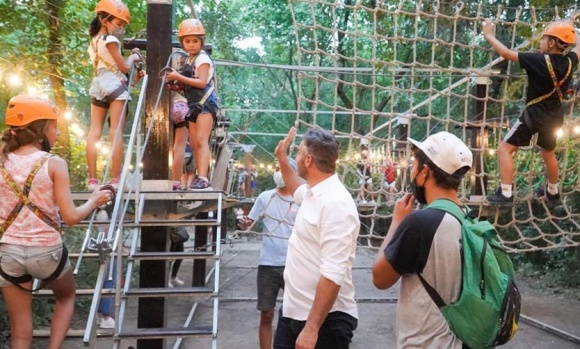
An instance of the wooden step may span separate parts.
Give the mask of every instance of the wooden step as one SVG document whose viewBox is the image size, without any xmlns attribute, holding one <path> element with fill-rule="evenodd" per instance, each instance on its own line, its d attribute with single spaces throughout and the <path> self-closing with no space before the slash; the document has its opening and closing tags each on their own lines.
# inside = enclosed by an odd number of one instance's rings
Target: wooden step
<svg viewBox="0 0 580 349">
<path fill-rule="evenodd" d="M 197 326 L 190 328 L 154 328 L 140 329 L 128 330 L 120 332 L 117 337 L 121 339 L 143 339 L 166 338 L 179 338 L 205 337 L 209 337 L 213 336 L 212 326 Z"/>
<path fill-rule="evenodd" d="M 128 260 L 157 260 L 180 259 L 220 259 L 214 252 L 202 251 L 204 252 L 137 252 L 131 256 L 128 257 Z"/>
<path fill-rule="evenodd" d="M 176 287 L 172 288 L 166 287 L 158 288 L 155 287 L 151 288 L 131 288 L 123 294 L 125 298 L 134 297 L 142 298 L 153 297 L 181 297 L 185 296 L 192 297 L 212 297 L 217 295 L 212 288 L 202 287 Z"/>
</svg>

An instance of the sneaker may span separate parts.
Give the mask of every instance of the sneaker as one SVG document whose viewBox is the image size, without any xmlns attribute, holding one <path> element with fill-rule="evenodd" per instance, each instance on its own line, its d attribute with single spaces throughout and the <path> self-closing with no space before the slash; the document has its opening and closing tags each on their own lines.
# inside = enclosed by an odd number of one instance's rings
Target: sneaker
<svg viewBox="0 0 580 349">
<path fill-rule="evenodd" d="M 182 286 L 186 283 L 185 282 L 177 277 L 173 278 L 170 278 L 169 282 L 168 283 L 168 287 L 171 288 L 175 287 L 176 286 Z"/>
<path fill-rule="evenodd" d="M 179 181 L 173 181 L 172 184 L 172 190 L 175 191 L 181 191 L 184 189 L 182 188 L 181 187 L 181 182 Z"/>
<path fill-rule="evenodd" d="M 541 199 L 546 199 L 547 197 L 547 200 L 552 201 L 559 200 L 560 198 L 560 193 L 552 194 L 547 191 L 545 187 L 538 187 L 540 188 L 536 189 L 535 194 L 536 198 Z"/>
<path fill-rule="evenodd" d="M 514 200 L 513 196 L 508 198 L 501 193 L 501 189 L 499 187 L 498 190 L 493 194 L 486 197 L 486 199 L 490 204 L 499 205 L 512 205 Z"/>
<path fill-rule="evenodd" d="M 191 185 L 190 188 L 192 190 L 212 190 L 212 189 L 209 182 L 205 179 L 200 177 L 197 177 Z"/>
<path fill-rule="evenodd" d="M 108 183 L 116 190 L 118 190 L 120 180 L 117 178 L 112 178 L 110 182 Z"/>
<path fill-rule="evenodd" d="M 87 190 L 92 192 L 93 191 L 99 186 L 99 182 L 98 179 L 94 178 L 90 178 L 87 183 Z"/>
<path fill-rule="evenodd" d="M 101 329 L 114 329 L 115 327 L 115 319 L 111 317 L 109 317 L 105 319 L 103 318 L 100 323 L 99 326 Z"/>
</svg>

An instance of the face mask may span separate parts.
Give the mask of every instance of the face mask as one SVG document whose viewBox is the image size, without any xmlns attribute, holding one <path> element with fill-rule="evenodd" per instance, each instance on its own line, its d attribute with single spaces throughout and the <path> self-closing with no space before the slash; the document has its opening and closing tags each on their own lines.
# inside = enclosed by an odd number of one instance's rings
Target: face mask
<svg viewBox="0 0 580 349">
<path fill-rule="evenodd" d="M 122 44 L 124 38 L 125 32 L 125 28 L 123 27 L 115 27 L 111 33 L 111 35 L 115 36 Z"/>
<path fill-rule="evenodd" d="M 277 188 L 281 188 L 285 186 L 285 184 L 282 177 L 281 171 L 278 171 L 274 173 L 273 176 L 274 181 L 277 187 Z"/>
<path fill-rule="evenodd" d="M 417 174 L 413 180 L 410 185 L 410 188 L 411 192 L 415 198 L 419 203 L 423 205 L 428 203 L 427 202 L 425 192 L 425 186 L 419 187 L 416 181 L 417 177 L 419 173 L 417 173 Z M 425 181 L 427 178 L 426 176 Z"/>
</svg>

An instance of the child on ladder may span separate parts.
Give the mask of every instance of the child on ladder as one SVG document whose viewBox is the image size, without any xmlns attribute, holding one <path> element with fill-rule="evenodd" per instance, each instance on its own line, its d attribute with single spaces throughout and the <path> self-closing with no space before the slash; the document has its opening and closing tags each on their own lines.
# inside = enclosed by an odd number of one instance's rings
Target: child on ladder
<svg viewBox="0 0 580 349">
<path fill-rule="evenodd" d="M 547 186 L 539 188 L 536 192 L 536 196 L 550 200 L 558 200 L 560 196 L 558 186 L 558 165 L 555 153 L 557 138 L 556 132 L 562 127 L 565 115 L 568 111 L 563 105 L 564 96 L 572 79 L 573 72 L 577 66 L 580 49 L 578 44 L 572 52 L 571 48 L 576 42 L 576 30 L 570 22 L 560 21 L 553 22 L 545 28 L 540 43 L 540 52 L 519 52 L 509 49 L 494 36 L 493 23 L 489 18 L 482 23 L 482 33 L 495 51 L 505 59 L 516 62 L 525 70 L 528 77 L 528 85 L 526 95 L 526 105 L 518 120 L 514 125 L 500 144 L 497 151 L 498 156 L 501 185 L 497 192 L 487 197 L 488 203 L 500 205 L 508 205 L 513 203 L 512 185 L 514 169 L 512 157 L 519 147 L 529 145 L 533 135 L 538 133 L 537 144 L 540 148 L 546 166 Z"/>
<path fill-rule="evenodd" d="M 209 179 L 210 152 L 209 139 L 211 132 L 216 123 L 219 106 L 219 101 L 215 89 L 214 64 L 209 56 L 203 49 L 205 41 L 205 30 L 201 22 L 196 19 L 186 19 L 179 24 L 178 34 L 182 47 L 188 52 L 189 57 L 183 69 L 183 75 L 174 69 L 165 74 L 168 81 L 174 80 L 185 84 L 184 90 L 190 112 L 187 117 L 190 143 L 193 150 L 198 176 L 191 185 L 190 189 L 197 190 L 211 190 Z"/>
<path fill-rule="evenodd" d="M 127 102 L 130 98 L 127 85 L 128 81 L 127 74 L 134 63 L 142 60 L 139 49 L 135 48 L 126 60 L 122 57 L 121 46 L 126 27 L 130 22 L 130 14 L 128 8 L 120 0 L 101 0 L 95 7 L 96 16 L 90 25 L 89 34 L 91 38 L 88 50 L 94 69 L 94 75 L 89 92 L 91 99 L 91 124 L 87 139 L 86 155 L 88 170 L 87 190 L 92 190 L 99 185 L 96 166 L 97 154 L 97 143 L 101 137 L 107 115 L 109 111 L 109 138 L 112 145 L 111 183 L 116 189 L 120 179 L 123 154 L 123 144 L 122 133 Z M 117 137 L 117 132 L 121 133 Z"/>
</svg>

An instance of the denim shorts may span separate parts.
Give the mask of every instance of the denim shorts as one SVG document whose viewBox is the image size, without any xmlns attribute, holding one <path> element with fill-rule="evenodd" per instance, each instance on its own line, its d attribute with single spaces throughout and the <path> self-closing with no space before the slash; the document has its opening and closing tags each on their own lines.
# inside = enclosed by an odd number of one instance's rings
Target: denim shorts
<svg viewBox="0 0 580 349">
<path fill-rule="evenodd" d="M 257 310 L 264 311 L 274 309 L 276 305 L 276 300 L 280 289 L 284 290 L 284 266 L 269 266 L 262 265 L 258 266 L 257 279 L 257 289 L 258 293 L 257 300 Z"/>
<path fill-rule="evenodd" d="M 7 274 L 14 277 L 22 276 L 27 274 L 37 279 L 43 280 L 51 276 L 56 269 L 61 259 L 63 248 L 62 244 L 47 247 L 43 246 L 24 246 L 8 244 L 0 244 L 0 261 L 2 270 Z M 57 279 L 61 277 L 71 270 L 71 264 L 69 259 Z M 6 287 L 13 284 L 0 276 L 0 288 Z"/>
</svg>

